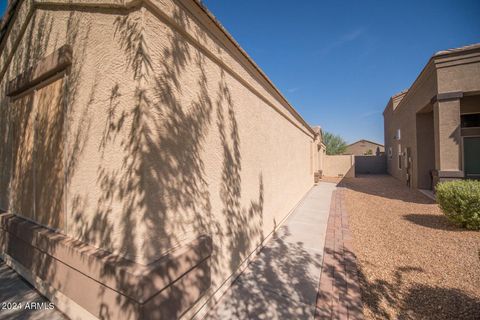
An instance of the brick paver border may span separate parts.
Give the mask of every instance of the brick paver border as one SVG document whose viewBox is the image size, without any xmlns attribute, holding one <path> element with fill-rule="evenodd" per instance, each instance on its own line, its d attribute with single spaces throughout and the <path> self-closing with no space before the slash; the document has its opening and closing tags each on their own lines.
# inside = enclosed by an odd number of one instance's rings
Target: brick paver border
<svg viewBox="0 0 480 320">
<path fill-rule="evenodd" d="M 315 319 L 363 319 L 363 310 L 359 283 L 356 257 L 353 251 L 352 244 L 352 238 L 349 230 L 348 219 L 345 203 L 345 192 L 344 188 L 338 188 L 333 193 L 327 227 L 323 260 L 322 272 L 320 280 L 316 306 Z"/>
</svg>

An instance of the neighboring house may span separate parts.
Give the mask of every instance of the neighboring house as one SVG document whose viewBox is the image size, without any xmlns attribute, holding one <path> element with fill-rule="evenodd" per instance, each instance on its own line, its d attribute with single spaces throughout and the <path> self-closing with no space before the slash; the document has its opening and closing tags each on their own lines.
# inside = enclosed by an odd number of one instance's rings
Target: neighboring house
<svg viewBox="0 0 480 320">
<path fill-rule="evenodd" d="M 201 314 L 237 275 L 255 250 L 259 249 L 312 186 L 319 164 L 320 138 L 295 110 L 261 70 L 199 2 L 191 0 L 107 0 L 99 1 L 67 0 L 31 1 L 11 1 L 0 34 L 0 207 L 8 213 L 0 214 L 0 255 L 59 308 L 74 319 L 173 319 Z"/>
<path fill-rule="evenodd" d="M 480 178 L 480 43 L 464 47 L 438 52 L 432 57 L 409 89 L 394 96 L 390 99 L 384 111 L 385 148 L 387 155 L 388 173 L 415 188 L 432 189 L 437 182 L 451 179 Z"/>
<path fill-rule="evenodd" d="M 359 155 L 357 156 L 366 155 L 380 155 L 384 153 L 384 146 L 378 143 L 363 139 L 362 139 L 347 146 L 346 151 L 342 154 Z"/>
</svg>

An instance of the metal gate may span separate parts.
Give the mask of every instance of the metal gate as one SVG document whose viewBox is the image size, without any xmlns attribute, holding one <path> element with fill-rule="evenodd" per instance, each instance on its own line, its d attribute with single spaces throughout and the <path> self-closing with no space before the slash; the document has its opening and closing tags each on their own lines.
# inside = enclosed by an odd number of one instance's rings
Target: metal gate
<svg viewBox="0 0 480 320">
<path fill-rule="evenodd" d="M 355 175 L 362 174 L 386 174 L 387 172 L 386 159 L 386 155 L 380 155 L 376 156 L 355 156 Z"/>
</svg>

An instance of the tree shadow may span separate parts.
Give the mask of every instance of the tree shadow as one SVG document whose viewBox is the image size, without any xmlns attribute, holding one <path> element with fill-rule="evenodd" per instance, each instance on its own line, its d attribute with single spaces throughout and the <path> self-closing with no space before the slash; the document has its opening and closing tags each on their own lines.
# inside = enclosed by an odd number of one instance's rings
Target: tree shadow
<svg viewBox="0 0 480 320">
<path fill-rule="evenodd" d="M 411 214 L 403 215 L 403 219 L 424 227 L 440 230 L 460 232 L 465 231 L 469 231 L 464 228 L 462 228 L 449 221 L 447 217 L 443 215 L 437 214 Z"/>
<path fill-rule="evenodd" d="M 182 267 L 181 261 L 169 260 L 169 268 L 158 276 L 168 283 L 175 283 L 169 289 L 171 318 L 180 317 L 198 299 L 215 291 L 219 284 L 210 285 L 211 279 L 225 272 L 219 265 L 226 259 L 221 250 L 226 242 L 228 250 L 229 273 L 233 273 L 262 240 L 262 225 L 264 184 L 261 171 L 259 175 L 259 196 L 246 208 L 241 206 L 241 149 L 234 104 L 223 71 L 220 78 L 208 78 L 205 68 L 207 58 L 198 51 L 180 34 L 175 31 L 169 33 L 168 41 L 162 48 L 161 61 L 156 61 L 150 56 L 151 49 L 144 37 L 143 25 L 128 14 L 114 19 L 115 35 L 127 58 L 129 71 L 133 71 L 135 103 L 130 112 L 118 111 L 119 102 L 129 91 L 118 83 L 111 88 L 108 101 L 107 116 L 98 150 L 102 155 L 102 163 L 97 170 L 97 183 L 102 191 L 98 199 L 93 221 L 85 218 L 87 199 L 80 194 L 74 195 L 75 223 L 83 241 L 94 244 L 101 243 L 103 248 L 116 253 L 108 256 L 109 264 L 120 266 L 141 258 L 140 263 L 152 268 L 189 242 L 204 235 L 214 236 L 213 251 L 204 274 L 188 273 L 189 286 L 178 283 L 187 276 L 175 272 Z M 221 215 L 214 216 L 204 163 L 206 138 L 211 129 L 214 110 L 217 115 L 216 125 L 219 133 L 223 159 L 220 187 Z M 188 105 L 181 100 L 185 88 L 181 81 L 182 77 L 193 65 L 198 72 L 196 95 Z M 121 291 L 128 291 L 128 276 L 109 267 L 101 269 L 101 278 L 107 281 L 113 279 Z M 104 150 L 115 144 L 119 144 L 122 157 L 121 168 L 111 169 L 109 154 Z M 173 15 L 175 22 L 183 29 L 189 21 L 184 11 L 176 10 Z M 114 318 L 114 313 L 106 300 L 100 312 L 104 318 Z M 110 220 L 116 202 L 121 204 L 121 218 L 115 223 Z M 119 299 L 117 303 L 125 313 L 132 312 L 130 299 Z M 163 310 L 163 301 L 153 299 L 149 308 Z M 196 295 L 188 306 L 174 304 L 193 294 Z M 211 86 L 216 82 L 218 89 L 213 100 Z M 120 229 L 119 243 L 111 236 Z M 103 291 L 97 295 L 101 302 L 104 298 Z M 142 288 L 138 288 L 137 294 L 142 295 Z M 195 263 L 195 257 L 191 257 L 190 262 Z"/>
<path fill-rule="evenodd" d="M 438 286 L 431 286 L 419 283 L 408 284 L 404 279 L 405 275 L 411 273 L 413 278 L 417 274 L 426 272 L 421 268 L 415 267 L 404 266 L 395 268 L 393 281 L 389 281 L 377 279 L 370 282 L 360 266 L 358 274 L 364 306 L 373 316 L 385 319 L 479 319 L 480 311 L 480 300 L 466 292 L 455 288 L 446 288 Z M 392 315 L 392 311 L 396 311 L 396 315 Z"/>
<path fill-rule="evenodd" d="M 220 68 L 213 77 L 205 68 L 210 61 L 180 33 L 172 29 L 157 61 L 151 54 L 143 24 L 134 14 L 142 14 L 144 7 L 121 10 L 88 7 L 72 11 L 68 17 L 66 42 L 75 48 L 72 63 L 66 72 L 63 102 L 68 106 L 51 121 L 44 121 L 46 139 L 36 148 L 53 155 L 59 138 L 54 132 L 68 130 L 64 162 L 65 190 L 69 190 L 89 144 L 98 137 L 98 150 L 101 160 L 91 178 L 101 191 L 91 205 L 87 188 L 68 194 L 66 227 L 56 232 L 37 226 L 32 228 L 45 236 L 44 252 L 66 250 L 64 254 L 77 255 L 84 266 L 95 266 L 101 289 L 90 293 L 101 304 L 96 316 L 113 320 L 119 313 L 113 308 L 119 308 L 124 317 L 139 311 L 133 306 L 133 298 L 146 297 L 138 303 L 158 316 L 159 310 L 170 310 L 169 318 L 179 318 L 201 298 L 207 298 L 219 288 L 225 275 L 233 274 L 263 240 L 264 181 L 262 171 L 258 172 L 258 195 L 246 201 L 242 188 L 242 164 L 240 136 L 235 104 L 229 85 L 228 74 Z M 118 15 L 113 24 L 115 38 L 127 61 L 126 74 L 133 76 L 134 89 L 123 86 L 120 78 L 102 97 L 97 87 L 101 79 L 92 76 L 91 87 L 80 86 L 91 21 L 81 21 L 82 13 L 92 11 Z M 30 249 L 18 255 L 19 262 L 43 280 L 54 284 L 53 294 L 72 284 L 54 282 L 59 273 L 57 260 L 51 256 Z M 211 131 L 219 137 L 221 163 L 218 195 L 212 195 L 204 163 L 207 139 Z M 24 54 L 39 51 L 32 57 L 26 58 L 13 67 L 12 74 L 46 56 L 44 50 L 51 41 L 47 35 L 33 34 Z M 57 193 L 58 176 L 50 175 L 50 157 L 44 164 L 41 177 L 45 190 L 59 194 L 44 203 L 52 208 L 62 205 L 63 194 Z M 105 122 L 98 128 L 99 136 L 91 136 L 95 129 L 90 107 L 99 101 L 105 101 Z M 198 87 L 190 102 L 184 103 L 183 94 L 189 90 L 182 82 L 182 76 L 196 69 Z M 187 29 L 191 16 L 178 7 L 173 14 L 174 23 L 181 29 Z M 205 257 L 205 250 L 189 245 L 206 236 L 214 239 L 211 255 Z M 33 159 L 26 158 L 28 163 L 21 166 L 16 162 L 12 165 L 21 177 L 29 177 Z M 19 230 L 33 224 L 13 217 L 9 223 Z M 120 104 L 132 91 L 134 104 L 125 111 Z M 41 30 L 49 34 L 53 29 L 53 21 L 46 20 Z M 134 286 L 132 282 L 138 274 L 149 275 Z M 27 128 L 30 115 L 22 115 L 19 121 Z M 120 154 L 120 164 L 112 166 L 119 158 L 111 155 L 112 147 Z M 17 243 L 10 242 L 6 251 L 18 251 Z M 113 300 L 109 294 L 112 286 L 119 293 Z M 219 198 L 219 204 L 212 208 L 211 197 Z M 31 232 L 24 240 L 28 243 L 34 241 Z M 191 255 L 178 254 L 187 247 Z M 80 99 L 89 89 L 87 102 Z M 198 37 L 205 37 L 204 33 L 197 29 Z M 38 19 L 51 19 L 46 13 Z M 24 155 L 18 154 L 16 158 L 25 159 Z M 45 101 L 53 96 L 44 96 Z"/>
<path fill-rule="evenodd" d="M 207 314 L 206 319 L 298 319 L 314 318 L 315 306 L 322 258 L 320 253 L 314 252 L 304 247 L 303 243 L 293 241 L 288 226 L 284 227 L 276 233 L 244 271 L 235 281 L 215 307 Z"/>
<path fill-rule="evenodd" d="M 480 319 L 480 299 L 460 290 L 451 288 L 446 288 L 416 284 L 411 287 L 404 298 L 398 318 L 399 319 L 469 319 L 476 320 Z"/>
<path fill-rule="evenodd" d="M 462 290 L 445 286 L 424 284 L 419 281 L 428 274 L 428 270 L 418 267 L 401 264 L 391 271 L 393 275 L 388 270 L 379 274 L 380 278 L 369 278 L 369 271 L 379 267 L 375 265 L 371 265 L 366 262 L 362 262 L 357 266 L 351 268 L 350 273 L 354 272 L 358 279 L 362 297 L 364 314 L 369 317 L 385 319 L 464 319 L 478 319 L 480 299 L 468 290 Z M 333 261 L 324 261 L 324 272 L 330 273 L 330 278 L 340 283 L 349 283 L 349 256 L 354 257 L 354 253 L 345 248 L 337 250 L 326 248 L 326 257 L 330 252 L 334 257 Z M 352 190 L 359 191 L 371 186 L 372 190 L 366 190 L 365 193 L 379 195 L 386 191 L 385 186 L 395 179 L 386 177 L 376 179 L 369 176 L 360 179 L 343 179 L 341 186 L 349 185 Z M 408 214 L 403 219 L 431 228 L 453 231 L 461 230 L 450 224 L 444 216 L 437 214 Z M 410 189 L 398 184 L 392 188 L 391 193 L 399 193 L 399 197 L 393 198 L 411 202 L 413 196 L 409 195 Z M 335 297 L 327 293 L 322 293 L 327 301 Z M 460 303 L 463 298 L 466 303 Z M 342 252 L 347 258 L 342 257 Z M 403 195 L 402 189 L 406 189 Z"/>
<path fill-rule="evenodd" d="M 33 146 L 33 134 L 28 128 L 34 125 L 34 116 L 32 112 L 33 94 L 17 99 L 17 108 L 11 107 L 15 102 L 8 103 L 10 99 L 7 95 L 8 82 L 18 75 L 28 73 L 31 66 L 39 61 L 45 54 L 45 43 L 50 40 L 52 28 L 50 17 L 33 15 L 30 27 L 25 30 L 25 35 L 29 40 L 22 43 L 17 50 L 17 58 L 11 60 L 10 67 L 3 76 L 2 99 L 1 104 L 8 107 L 0 108 L 0 115 L 2 119 L 0 126 L 3 142 L 0 152 L 1 170 L 1 185 L 3 190 L 0 194 L 1 207 L 6 210 L 18 210 L 19 202 L 27 203 L 28 211 L 24 215 L 30 218 L 33 214 L 33 204 L 30 198 L 33 191 L 33 160 L 31 153 Z M 20 192 L 10 192 L 13 196 L 13 200 L 9 201 L 9 187 Z M 23 172 L 30 173 L 25 175 L 28 179 L 18 179 Z M 35 33 L 35 28 L 40 28 L 41 32 Z M 22 144 L 25 148 L 19 148 Z M 13 208 L 10 207 L 13 202 Z"/>
<path fill-rule="evenodd" d="M 7 97 L 7 88 L 4 84 L 17 77 L 31 74 L 33 67 L 46 58 L 48 45 L 52 45 L 60 57 L 69 53 L 58 42 L 58 33 L 53 39 L 53 17 L 47 13 L 35 11 L 3 79 L 2 98 L 9 101 L 7 108 L 1 108 L 5 126 L 1 129 L 7 140 L 1 149 L 11 161 L 2 156 L 2 160 L 8 172 L 7 179 L 1 182 L 6 186 L 1 193 L 7 196 L 9 204 L 8 211 L 35 221 L 58 230 L 58 233 L 9 214 L 2 216 L 2 232 L 8 230 L 10 238 L 4 238 L 2 251 L 10 255 L 33 274 L 46 281 L 53 281 L 57 272 L 57 265 L 54 258 L 43 252 L 53 252 L 57 249 L 65 231 L 64 184 L 64 173 L 68 171 L 69 165 L 63 161 L 63 138 L 66 133 L 65 124 L 68 120 L 66 103 L 75 101 L 78 90 L 78 76 L 84 56 L 82 50 L 78 50 L 71 66 L 36 87 L 36 92 L 28 91 L 17 96 Z M 66 46 L 78 41 L 77 36 L 79 21 L 73 12 L 67 19 L 68 31 Z M 45 287 L 43 293 L 49 295 L 64 287 L 63 282 L 53 289 Z M 25 243 L 36 243 L 40 245 L 41 251 L 25 245 Z M 88 127 L 82 127 L 77 133 L 80 137 Z M 70 159 L 75 159 L 76 150 L 72 151 Z M 59 213 L 58 215 L 48 215 L 49 211 Z M 88 29 L 84 36 L 88 39 Z M 59 108 L 51 111 L 51 107 Z"/>
<path fill-rule="evenodd" d="M 388 175 L 373 174 L 375 175 L 359 175 L 354 178 L 343 178 L 337 185 L 337 186 L 346 188 L 355 191 L 380 197 L 414 203 L 423 204 L 433 204 L 436 202 L 429 198 L 417 190 L 408 188 L 408 187 L 398 180 Z"/>
<path fill-rule="evenodd" d="M 393 283 L 383 280 L 379 280 L 369 281 L 365 274 L 363 272 L 360 266 L 358 275 L 362 294 L 362 300 L 364 303 L 364 307 L 370 310 L 374 314 L 386 319 L 391 319 L 391 316 L 386 307 L 397 309 L 400 307 L 402 298 L 401 293 L 403 282 L 403 276 L 407 273 L 422 273 L 425 271 L 420 268 L 405 266 L 407 267 L 399 267 L 395 270 Z"/>
</svg>

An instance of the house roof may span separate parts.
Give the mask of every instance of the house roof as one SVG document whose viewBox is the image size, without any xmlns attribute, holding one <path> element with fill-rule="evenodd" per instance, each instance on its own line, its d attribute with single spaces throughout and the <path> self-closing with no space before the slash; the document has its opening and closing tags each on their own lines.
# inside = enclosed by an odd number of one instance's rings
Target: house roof
<svg viewBox="0 0 480 320">
<path fill-rule="evenodd" d="M 478 49 L 480 48 L 480 43 L 476 43 L 474 44 L 468 45 L 461 47 L 448 49 L 439 51 L 434 54 L 434 57 L 442 56 L 457 53 L 464 53 L 462 52 Z"/>
<path fill-rule="evenodd" d="M 450 56 L 455 56 L 467 54 L 471 51 L 476 51 L 480 49 L 480 43 L 476 43 L 465 46 L 438 51 L 431 56 L 426 64 L 418 75 L 415 80 L 409 88 L 402 91 L 392 96 L 389 100 L 389 102 L 399 98 L 403 99 L 404 97 L 408 95 L 410 90 L 419 80 L 426 72 L 427 68 L 434 63 L 435 58 L 442 58 Z M 390 103 L 387 103 L 383 113 L 383 115 L 388 108 Z M 401 100 L 397 105 L 398 108 L 402 102 Z"/>
<path fill-rule="evenodd" d="M 359 140 L 355 142 L 348 145 L 346 146 L 348 147 L 361 142 L 366 142 L 371 143 L 376 145 L 381 146 L 383 147 L 384 145 L 383 144 L 379 144 L 379 143 L 364 139 L 360 139 L 362 140 Z"/>
</svg>

